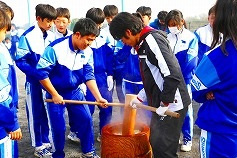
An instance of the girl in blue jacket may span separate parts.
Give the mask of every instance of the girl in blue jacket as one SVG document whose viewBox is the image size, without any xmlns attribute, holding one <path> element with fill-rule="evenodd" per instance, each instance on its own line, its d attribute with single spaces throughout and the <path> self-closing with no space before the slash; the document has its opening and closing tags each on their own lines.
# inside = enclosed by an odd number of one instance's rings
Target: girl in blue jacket
<svg viewBox="0 0 237 158">
<path fill-rule="evenodd" d="M 237 22 L 237 14 L 236 10 L 237 6 L 236 0 L 217 0 L 215 7 L 215 21 L 213 27 L 213 35 L 212 50 L 205 54 L 202 59 L 195 72 L 195 74 L 191 82 L 193 93 L 193 98 L 198 102 L 203 103 L 198 112 L 196 123 L 201 129 L 200 144 L 200 149 L 201 157 L 214 158 L 237 158 L 237 104 L 236 100 L 237 92 L 237 61 Z M 218 44 L 221 32 L 223 35 L 223 39 L 220 45 Z"/>
<path fill-rule="evenodd" d="M 165 20 L 170 32 L 167 36 L 168 39 L 172 50 L 178 60 L 186 85 L 189 92 L 190 98 L 192 98 L 191 90 L 191 86 L 190 82 L 197 64 L 198 56 L 198 41 L 195 35 L 184 27 L 185 25 L 185 21 L 184 21 L 182 13 L 178 10 L 171 10 L 167 15 Z M 181 147 L 182 152 L 183 151 L 190 151 L 191 149 L 192 144 L 193 128 L 193 111 L 191 103 L 190 105 L 187 114 L 185 118 L 184 123 L 182 128 L 183 138 L 183 143 Z"/>
</svg>

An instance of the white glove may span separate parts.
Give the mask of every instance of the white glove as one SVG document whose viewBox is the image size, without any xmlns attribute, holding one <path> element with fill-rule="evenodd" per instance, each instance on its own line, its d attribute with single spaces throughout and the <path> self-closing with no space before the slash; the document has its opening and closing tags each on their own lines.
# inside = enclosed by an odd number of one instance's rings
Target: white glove
<svg viewBox="0 0 237 158">
<path fill-rule="evenodd" d="M 79 85 L 80 88 L 83 92 L 85 96 L 87 91 L 87 86 L 83 83 Z"/>
<path fill-rule="evenodd" d="M 168 108 L 168 106 L 160 106 L 156 109 L 156 113 L 159 115 L 164 117 L 168 115 L 166 115 L 164 114 Z"/>
<path fill-rule="evenodd" d="M 130 106 L 135 109 L 137 108 L 137 105 L 135 104 L 140 104 L 142 102 L 140 101 L 139 101 L 137 97 L 136 98 L 130 101 Z"/>
<path fill-rule="evenodd" d="M 107 79 L 108 90 L 111 91 L 113 87 L 113 77 L 112 76 L 108 76 Z"/>
</svg>

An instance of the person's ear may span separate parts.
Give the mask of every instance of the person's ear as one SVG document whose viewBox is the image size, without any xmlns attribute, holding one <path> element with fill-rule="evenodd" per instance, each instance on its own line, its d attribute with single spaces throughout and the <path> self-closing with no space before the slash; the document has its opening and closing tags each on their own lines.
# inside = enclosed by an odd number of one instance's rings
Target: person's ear
<svg viewBox="0 0 237 158">
<path fill-rule="evenodd" d="M 75 34 L 78 40 L 81 36 L 80 32 L 76 32 Z"/>
<path fill-rule="evenodd" d="M 125 35 L 128 37 L 130 37 L 132 34 L 131 30 L 127 29 L 125 32 Z"/>
<path fill-rule="evenodd" d="M 38 21 L 42 21 L 42 18 L 39 16 L 37 16 L 36 19 Z"/>
</svg>

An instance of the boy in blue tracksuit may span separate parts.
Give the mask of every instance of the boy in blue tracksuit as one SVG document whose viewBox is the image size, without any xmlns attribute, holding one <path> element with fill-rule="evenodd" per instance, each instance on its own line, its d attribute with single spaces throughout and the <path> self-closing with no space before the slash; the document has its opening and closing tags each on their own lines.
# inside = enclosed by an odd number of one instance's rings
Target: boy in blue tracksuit
<svg viewBox="0 0 237 158">
<path fill-rule="evenodd" d="M 18 93 L 17 80 L 15 66 L 14 61 L 13 61 L 11 53 L 4 43 L 1 42 L 0 45 L 1 52 L 5 57 L 5 59 L 9 66 L 8 81 L 10 83 L 11 87 L 10 94 L 12 98 L 12 105 L 18 108 Z M 0 8 L 4 9 L 7 14 L 11 20 L 13 19 L 14 15 L 14 13 L 10 6 L 2 2 L 0 4 Z"/>
<path fill-rule="evenodd" d="M 196 123 L 201 129 L 200 144 L 200 152 L 201 158 L 237 158 L 237 152 L 237 104 L 236 100 L 237 92 L 237 61 L 236 63 L 237 57 L 237 28 L 235 27 L 237 24 L 237 14 L 236 10 L 237 4 L 235 0 L 217 0 L 215 7 L 215 21 L 213 27 L 213 40 L 210 52 L 205 53 L 195 72 L 195 74 L 191 82 L 193 93 L 193 97 L 197 102 L 202 103 L 198 111 Z M 220 32 L 224 35 L 221 44 L 218 44 L 220 39 Z"/>
<path fill-rule="evenodd" d="M 17 108 L 15 104 L 16 103 L 12 101 L 12 96 L 13 96 L 11 84 L 12 82 L 11 65 L 9 64 L 10 60 L 12 62 L 10 55 L 6 47 L 3 50 L 4 46 L 5 45 L 1 45 L 0 50 L 0 105 L 0 157 L 3 158 L 17 158 L 18 156 L 18 152 L 17 143 L 14 141 L 10 141 L 13 140 L 20 140 L 22 137 L 21 129 L 20 129 L 16 113 L 17 113 Z M 6 10 L 10 7 L 5 4 L 6 3 L 2 4 L 1 2 L 0 6 L 5 10 L 0 9 L 0 26 L 1 24 L 0 33 L 0 43 L 5 38 L 6 32 L 7 31 L 9 31 L 11 26 L 11 22 L 9 17 L 12 17 L 6 14 Z"/>
<path fill-rule="evenodd" d="M 125 94 L 138 94 L 139 92 L 143 87 L 143 85 L 140 73 L 139 66 L 139 61 L 137 53 L 135 49 L 129 46 L 125 46 L 130 48 L 130 51 L 126 51 L 129 52 L 128 56 L 125 55 L 125 56 L 127 59 L 125 63 L 123 79 L 123 86 L 124 90 L 123 90 Z"/>
<path fill-rule="evenodd" d="M 211 49 L 211 45 L 213 38 L 213 25 L 215 18 L 215 11 L 213 6 L 209 11 L 208 14 L 208 22 L 210 23 L 204 26 L 199 28 L 194 32 L 198 39 L 198 64 L 199 64 L 204 54 L 205 53 Z"/>
<path fill-rule="evenodd" d="M 169 30 L 165 22 L 165 19 L 168 13 L 167 11 L 160 11 L 157 15 L 157 17 L 154 21 L 149 24 L 149 26 L 155 29 L 165 31 L 167 33 L 169 33 Z"/>
<path fill-rule="evenodd" d="M 11 86 L 10 85 L 5 76 L 3 72 L 2 61 L 3 57 L 1 53 L 0 56 L 1 60 L 0 58 L 1 63 L 0 68 L 0 91 L 1 95 L 0 102 L 0 157 L 3 158 L 16 158 L 19 156 L 17 155 L 13 155 L 15 154 L 14 149 L 12 151 L 12 143 L 9 137 L 9 133 L 15 130 L 16 125 L 17 123 L 19 128 L 19 125 L 16 120 L 15 122 L 14 115 L 16 111 L 12 111 L 9 105 L 11 104 L 12 99 L 10 95 L 9 96 Z"/>
<path fill-rule="evenodd" d="M 106 41 L 113 52 L 113 62 L 112 60 L 113 66 L 113 79 L 115 82 L 115 88 L 118 98 L 119 102 L 124 103 L 125 101 L 125 97 L 122 90 L 122 86 L 123 72 L 125 61 L 119 61 L 118 57 L 116 56 L 120 54 L 119 52 L 123 50 L 124 45 L 121 40 L 115 40 L 112 36 L 109 31 L 109 26 L 112 20 L 118 13 L 118 8 L 114 5 L 106 5 L 103 10 L 104 14 L 105 14 L 105 18 L 108 24 L 107 24 L 105 28 L 102 29 L 106 32 L 107 32 L 107 39 Z"/>
<path fill-rule="evenodd" d="M 198 41 L 196 37 L 193 33 L 188 30 L 184 28 L 184 21 L 183 16 L 181 12 L 177 10 L 171 10 L 167 15 L 165 20 L 170 32 L 167 36 L 168 41 L 169 40 L 171 48 L 173 52 L 178 60 L 187 88 L 191 99 L 192 97 L 191 86 L 190 82 L 193 76 L 194 72 L 195 69 L 197 65 L 198 55 Z M 193 128 L 193 112 L 192 105 L 189 105 L 189 108 L 186 116 L 184 122 L 182 129 L 183 137 L 183 143 L 181 147 L 182 152 L 183 151 L 190 151 L 191 149 L 192 144 Z"/>
<path fill-rule="evenodd" d="M 46 98 L 52 98 L 53 103 L 48 103 L 47 106 L 49 114 L 49 118 L 52 129 L 53 141 L 55 149 L 53 156 L 55 158 L 60 158 L 65 157 L 64 149 L 65 139 L 65 131 L 66 131 L 64 115 L 65 107 L 67 108 L 69 118 L 72 124 L 71 129 L 75 131 L 81 142 L 82 158 L 97 158 L 94 146 L 93 123 L 91 114 L 88 105 L 78 105 L 66 104 L 62 99 L 77 100 L 85 100 L 84 95 L 79 86 L 84 82 L 95 97 L 97 102 L 102 103 L 100 107 L 107 107 L 104 103 L 108 103 L 101 95 L 96 84 L 92 64 L 93 64 L 92 51 L 89 47 L 99 33 L 97 26 L 91 19 L 87 18 L 83 19 L 80 19 L 75 25 L 72 36 L 57 39 L 46 48 L 37 66 L 38 74 L 38 79 L 47 91 Z"/>
<path fill-rule="evenodd" d="M 55 21 L 54 20 L 55 28 L 55 32 L 54 30 L 55 38 L 55 39 L 59 39 L 58 38 L 70 36 L 70 35 L 74 33 L 71 30 L 67 29 L 69 24 L 70 24 L 70 11 L 66 8 L 62 8 L 60 7 L 56 9 L 57 13 L 57 17 Z M 79 142 L 80 141 L 75 132 L 72 132 L 70 128 L 70 132 L 67 137 L 71 140 L 77 142 Z M 81 87 L 85 88 L 81 90 L 85 91 L 83 92 L 85 93 L 86 88 L 85 84 L 82 84 Z M 69 119 L 69 124 L 70 126 L 71 122 Z"/>
<path fill-rule="evenodd" d="M 27 98 L 26 96 L 26 105 L 28 122 L 32 145 L 35 149 L 34 156 L 41 157 L 47 155 L 51 155 L 50 151 L 51 147 L 48 136 L 49 136 L 49 131 L 48 120 L 43 98 L 42 92 L 42 88 L 36 76 L 37 71 L 36 69 L 36 65 L 46 46 L 54 40 L 54 34 L 49 30 L 53 23 L 53 21 L 56 17 L 56 10 L 52 6 L 45 4 L 38 4 L 35 9 L 36 9 L 36 17 L 37 23 L 36 23 L 24 32 L 20 39 L 15 62 L 19 69 L 26 74 L 26 82 L 25 86 Z"/>
<path fill-rule="evenodd" d="M 106 42 L 107 33 L 103 30 L 100 30 L 100 34 L 95 40 L 90 47 L 92 48 L 93 52 L 94 71 L 96 82 L 99 88 L 99 90 L 102 95 L 108 102 L 112 102 L 112 95 L 113 79 L 112 75 L 113 75 L 112 63 L 113 57 L 112 49 L 110 48 Z M 87 11 L 86 16 L 86 17 L 91 19 L 97 24 L 98 28 L 102 27 L 100 26 L 104 21 L 105 17 L 103 11 L 99 8 L 92 8 Z M 112 117 L 112 106 L 109 107 L 105 109 L 100 107 L 99 108 L 100 110 L 99 115 L 100 121 L 99 125 L 100 131 L 101 133 L 101 130 L 105 125 L 109 123 Z M 86 100 L 89 101 L 95 101 L 95 99 L 92 94 L 90 90 L 88 90 L 86 94 Z M 89 107 L 92 114 L 94 113 L 95 106 L 93 105 Z M 97 139 L 99 142 L 100 140 L 100 134 L 99 132 Z"/>
</svg>

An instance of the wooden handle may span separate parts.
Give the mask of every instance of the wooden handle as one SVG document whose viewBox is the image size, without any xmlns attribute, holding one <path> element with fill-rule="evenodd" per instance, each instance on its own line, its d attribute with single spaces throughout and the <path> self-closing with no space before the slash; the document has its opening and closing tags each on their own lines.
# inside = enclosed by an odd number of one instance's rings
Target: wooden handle
<svg viewBox="0 0 237 158">
<path fill-rule="evenodd" d="M 157 108 L 154 107 L 141 104 L 136 104 L 137 108 L 139 108 L 154 112 L 156 112 Z M 180 116 L 180 114 L 179 113 L 168 110 L 166 110 L 165 115 L 171 116 L 172 117 L 179 118 Z"/>
<path fill-rule="evenodd" d="M 96 105 L 100 105 L 100 103 L 96 102 L 86 101 L 70 100 L 64 100 L 65 103 L 74 104 L 81 104 Z M 141 104 L 136 104 L 138 108 L 139 108 L 150 111 L 155 112 L 156 112 L 156 109 L 158 109 L 154 107 Z M 165 116 L 166 115 L 173 117 L 178 118 L 180 117 L 180 114 L 179 113 L 168 110 L 165 112 Z M 109 106 L 113 106 L 124 107 L 125 104 L 123 103 L 110 103 L 106 104 Z M 45 99 L 45 102 L 53 102 L 52 99 Z"/>
<path fill-rule="evenodd" d="M 65 103 L 74 104 L 82 104 L 95 105 L 99 105 L 102 103 L 88 101 L 84 101 L 72 100 L 64 100 Z M 118 106 L 122 107 L 125 105 L 122 103 L 109 103 L 106 105 L 111 106 Z M 51 99 L 45 99 L 45 102 L 53 102 L 53 100 Z"/>
</svg>

